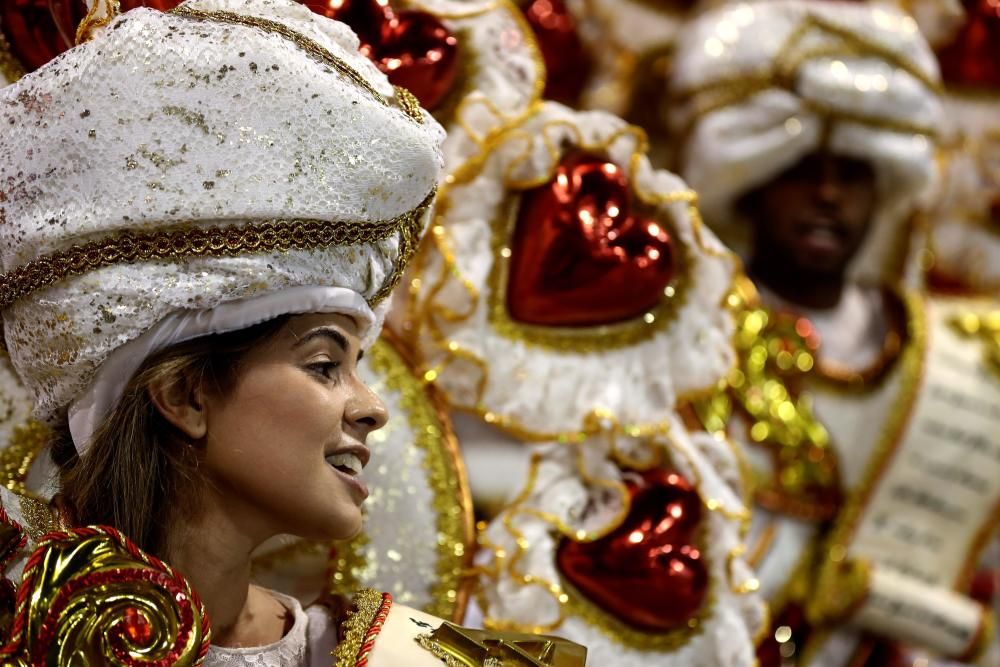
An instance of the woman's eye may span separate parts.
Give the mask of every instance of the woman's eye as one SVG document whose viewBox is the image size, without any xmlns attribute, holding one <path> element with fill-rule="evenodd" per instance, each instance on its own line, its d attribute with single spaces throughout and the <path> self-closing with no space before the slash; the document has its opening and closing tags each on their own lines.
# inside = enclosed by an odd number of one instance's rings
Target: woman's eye
<svg viewBox="0 0 1000 667">
<path fill-rule="evenodd" d="M 340 366 L 339 362 L 326 361 L 328 362 L 320 362 L 309 364 L 307 367 L 310 371 L 327 379 L 332 379 L 336 371 Z"/>
</svg>

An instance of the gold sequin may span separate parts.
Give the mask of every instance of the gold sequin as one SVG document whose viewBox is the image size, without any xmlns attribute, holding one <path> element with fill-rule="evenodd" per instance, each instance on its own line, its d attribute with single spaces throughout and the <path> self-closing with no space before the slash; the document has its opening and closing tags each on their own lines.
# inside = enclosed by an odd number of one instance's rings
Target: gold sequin
<svg viewBox="0 0 1000 667">
<path fill-rule="evenodd" d="M 1000 378 L 1000 309 L 982 314 L 970 312 L 955 316 L 950 323 L 953 329 L 962 335 L 971 338 L 978 338 L 984 346 L 983 354 L 986 367 Z"/>
<path fill-rule="evenodd" d="M 766 507 L 810 519 L 833 517 L 839 507 L 840 485 L 835 456 L 829 441 L 829 434 L 813 413 L 810 397 L 797 391 L 806 378 L 815 374 L 816 344 L 799 331 L 800 323 L 796 318 L 774 313 L 751 304 L 748 300 L 756 297 L 735 294 L 737 325 L 734 341 L 739 365 L 731 371 L 720 391 L 693 404 L 706 430 L 723 433 L 736 407 L 749 418 L 749 440 L 769 446 L 775 466 L 774 477 L 757 480 L 756 500 Z"/>
</svg>

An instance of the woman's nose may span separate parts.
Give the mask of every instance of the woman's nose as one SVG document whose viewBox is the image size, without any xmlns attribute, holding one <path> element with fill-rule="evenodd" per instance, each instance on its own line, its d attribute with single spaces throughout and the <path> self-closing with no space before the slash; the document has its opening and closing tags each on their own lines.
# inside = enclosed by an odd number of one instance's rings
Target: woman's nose
<svg viewBox="0 0 1000 667">
<path fill-rule="evenodd" d="M 346 405 L 345 414 L 345 419 L 363 431 L 366 435 L 385 426 L 389 415 L 386 407 L 380 397 L 365 384 L 359 377 L 355 382 L 355 388 L 351 398 Z"/>
</svg>

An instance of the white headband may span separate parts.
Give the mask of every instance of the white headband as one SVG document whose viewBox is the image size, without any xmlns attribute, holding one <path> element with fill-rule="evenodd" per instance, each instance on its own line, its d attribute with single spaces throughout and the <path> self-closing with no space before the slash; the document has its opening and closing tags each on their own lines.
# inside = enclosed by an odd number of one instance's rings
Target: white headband
<svg viewBox="0 0 1000 667">
<path fill-rule="evenodd" d="M 175 311 L 138 338 L 118 348 L 111 353 L 83 394 L 70 405 L 68 412 L 69 429 L 78 454 L 85 454 L 97 429 L 117 404 L 133 375 L 150 356 L 173 345 L 208 335 L 238 331 L 288 314 L 319 313 L 339 313 L 353 317 L 358 321 L 363 347 L 368 347 L 377 336 L 380 328 L 380 317 L 370 307 L 362 295 L 350 289 L 339 287 L 297 286 L 268 294 L 224 303 L 211 309 Z"/>
</svg>

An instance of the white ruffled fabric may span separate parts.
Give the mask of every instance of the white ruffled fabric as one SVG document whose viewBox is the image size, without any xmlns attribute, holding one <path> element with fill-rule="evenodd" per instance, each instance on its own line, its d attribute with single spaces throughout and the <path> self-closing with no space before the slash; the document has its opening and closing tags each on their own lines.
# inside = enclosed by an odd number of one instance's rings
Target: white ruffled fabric
<svg viewBox="0 0 1000 667">
<path fill-rule="evenodd" d="M 608 157 L 622 167 L 635 189 L 654 195 L 691 192 L 682 181 L 669 172 L 653 170 L 643 155 L 632 163 L 633 154 L 642 150 L 635 135 L 624 131 L 627 123 L 602 112 L 575 112 L 555 103 L 546 103 L 528 118 L 510 128 L 493 144 L 477 178 L 446 190 L 450 204 L 435 220 L 455 257 L 455 269 L 440 292 L 433 291 L 442 258 L 432 253 L 423 273 L 416 318 L 433 317 L 446 339 L 435 343 L 423 323 L 418 345 L 427 368 L 441 366 L 437 380 L 456 407 L 487 411 L 518 424 L 522 430 L 541 434 L 572 433 L 582 430 L 586 416 L 599 409 L 626 425 L 655 425 L 663 421 L 680 395 L 713 387 L 735 361 L 731 344 L 732 318 L 721 305 L 732 281 L 736 260 L 692 214 L 691 207 L 683 202 L 659 204 L 655 212 L 671 223 L 674 244 L 683 245 L 689 260 L 686 285 L 673 297 L 679 301 L 671 320 L 640 343 L 588 352 L 549 349 L 509 338 L 492 326 L 490 319 L 489 276 L 494 266 L 492 221 L 503 214 L 512 191 L 505 181 L 506 175 L 523 180 L 550 174 L 556 168 L 545 140 L 554 146 L 582 141 L 584 145 L 598 145 L 618 136 L 607 149 Z M 489 367 L 481 400 L 476 404 L 476 384 L 481 376 L 471 364 L 453 361 L 450 347 L 452 343 L 485 361 Z M 441 314 L 444 310 L 470 311 L 469 317 L 457 320 Z M 464 280 L 473 286 L 480 296 L 471 304 Z"/>
<path fill-rule="evenodd" d="M 871 161 L 876 169 L 879 197 L 873 230 L 850 269 L 861 280 L 878 281 L 900 277 L 898 266 L 915 266 L 906 256 L 909 231 L 905 225 L 916 206 L 925 204 L 935 182 L 934 139 L 943 117 L 935 86 L 939 78 L 934 57 L 912 18 L 886 6 L 777 0 L 772 2 L 743 3 L 704 14 L 685 31 L 679 42 L 671 88 L 676 99 L 672 121 L 686 134 L 681 156 L 681 174 L 699 194 L 704 216 L 730 246 L 744 253 L 749 236 L 733 208 L 739 196 L 768 181 L 823 144 L 835 152 Z M 711 101 L 747 80 L 771 75 L 773 86 L 750 94 L 717 109 Z M 907 64 L 908 70 L 888 64 L 887 56 Z M 827 137 L 824 130 L 828 110 L 834 120 Z"/>
<path fill-rule="evenodd" d="M 463 162 L 477 152 L 489 134 L 526 111 L 530 104 L 540 99 L 545 75 L 544 68 L 538 48 L 529 32 L 523 30 L 524 19 L 519 8 L 508 0 L 416 0 L 406 6 L 412 9 L 425 11 L 437 17 L 459 40 L 459 74 L 455 85 L 461 98 L 448 116 L 438 116 L 448 131 L 444 145 L 445 163 L 449 169 Z"/>
<path fill-rule="evenodd" d="M 666 437 L 640 440 L 625 438 L 613 444 L 610 438 L 595 437 L 576 447 L 560 444 L 524 445 L 541 460 L 534 485 L 523 490 L 522 500 L 507 507 L 489 526 L 482 537 L 488 546 L 476 558 L 489 574 L 482 575 L 483 614 L 487 621 L 510 622 L 526 627 L 558 625 L 552 632 L 588 646 L 588 664 L 639 667 L 651 664 L 702 667 L 754 665 L 754 641 L 767 622 L 764 608 L 752 587 L 753 573 L 742 557 L 741 522 L 734 517 L 750 515 L 732 483 L 740 477 L 729 445 L 703 433 L 690 434 L 676 417 Z M 559 624 L 562 605 L 545 585 L 523 585 L 521 576 L 531 576 L 538 582 L 562 585 L 555 559 L 561 537 L 552 523 L 531 512 L 538 511 L 554 515 L 572 531 L 603 532 L 615 526 L 610 522 L 622 507 L 622 497 L 608 490 L 607 482 L 621 482 L 626 475 L 613 460 L 615 453 L 629 448 L 633 457 L 642 458 L 643 450 L 648 456 L 657 446 L 665 446 L 671 465 L 688 480 L 693 480 L 703 502 L 703 540 L 699 545 L 708 564 L 711 589 L 706 615 L 700 620 L 700 631 L 674 650 L 649 650 L 623 644 L 582 618 L 570 614 Z M 579 465 L 598 483 L 590 483 L 580 474 Z M 525 550 L 518 547 L 517 535 L 524 537 Z M 515 567 L 511 557 L 521 554 Z"/>
</svg>

